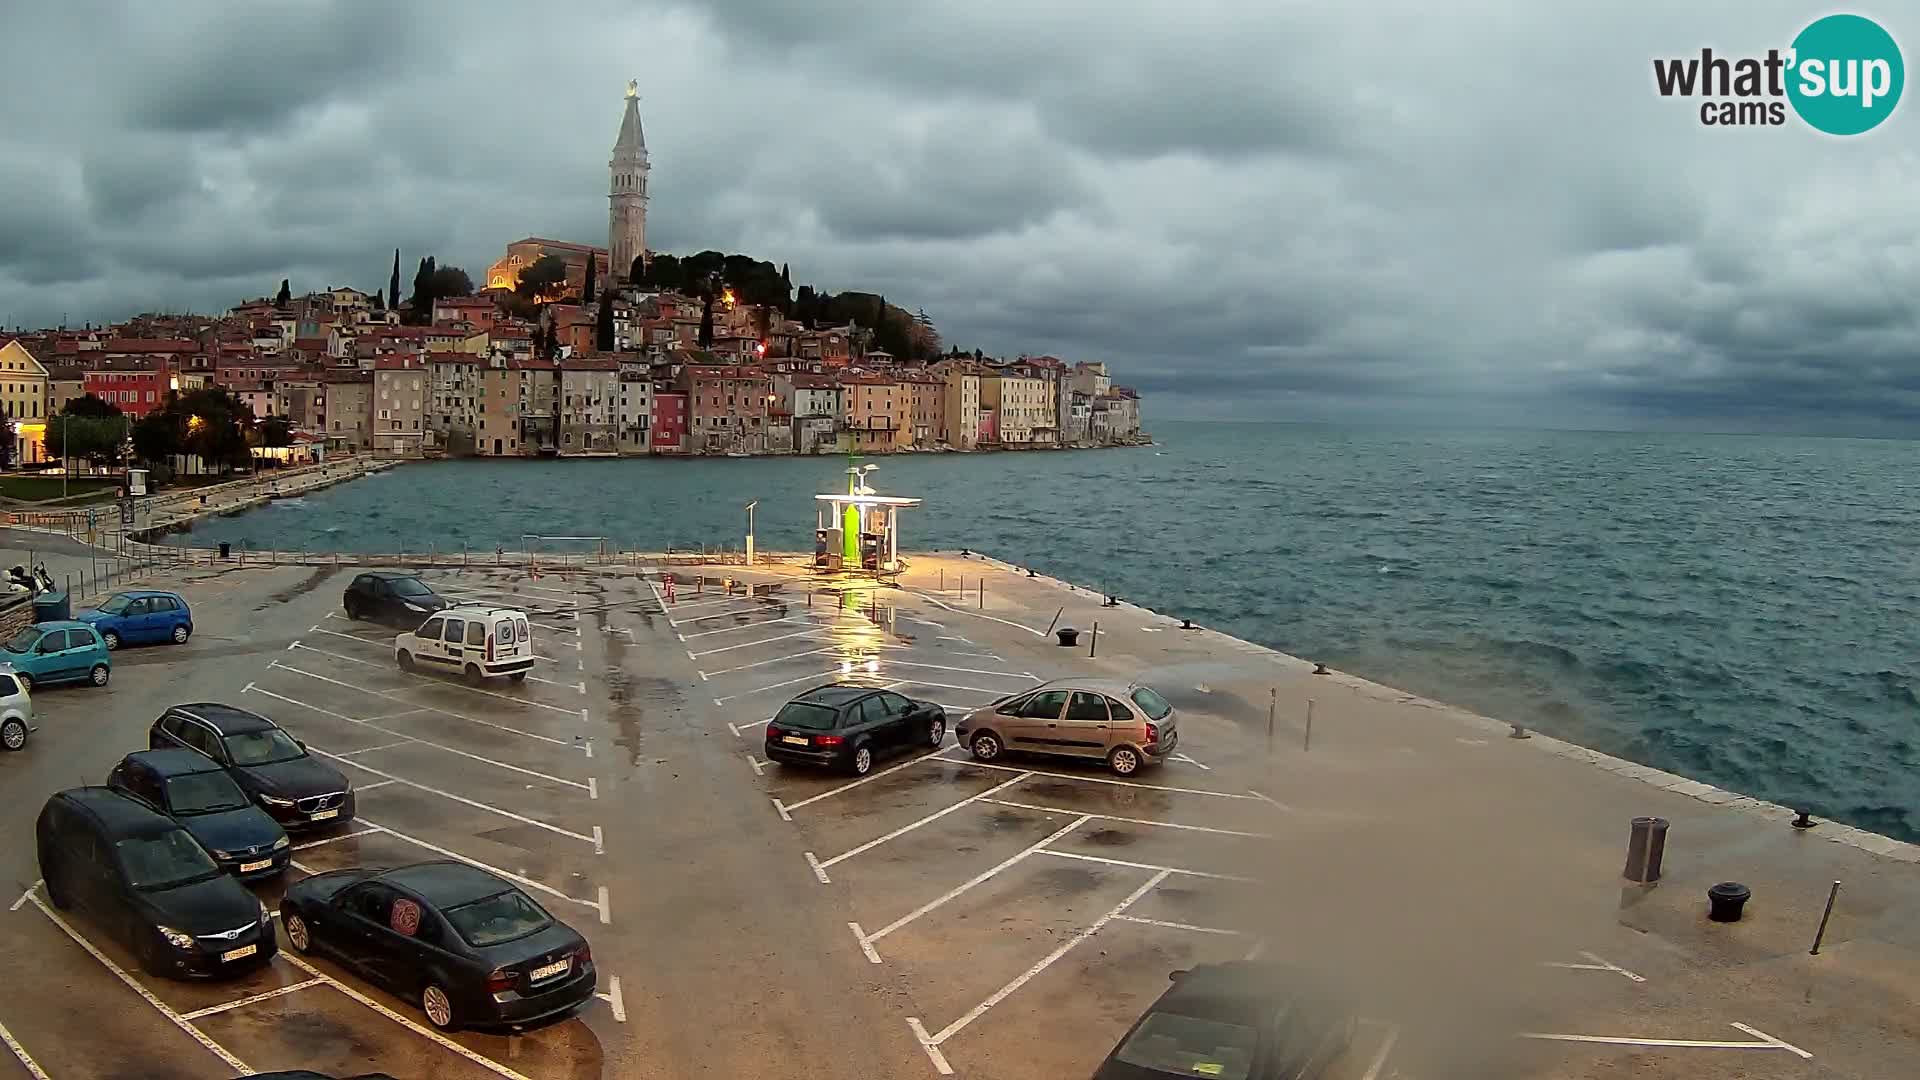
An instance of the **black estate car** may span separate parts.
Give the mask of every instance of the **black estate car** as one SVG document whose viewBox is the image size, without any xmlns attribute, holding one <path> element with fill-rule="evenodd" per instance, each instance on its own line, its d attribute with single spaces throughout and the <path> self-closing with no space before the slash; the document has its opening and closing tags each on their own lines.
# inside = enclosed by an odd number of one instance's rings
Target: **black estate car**
<svg viewBox="0 0 1920 1080">
<path fill-rule="evenodd" d="M 219 975 L 256 968 L 273 958 L 278 947 L 267 909 L 231 875 L 226 873 L 183 827 L 133 798 L 104 787 L 80 787 L 56 793 L 45 803 L 34 830 L 40 870 L 50 902 L 58 909 L 79 908 L 128 945 L 148 973 L 175 977 Z"/>
<path fill-rule="evenodd" d="M 768 759 L 785 764 L 811 764 L 840 768 L 857 775 L 867 775 L 879 754 L 907 747 L 937 749 L 946 737 L 946 717 L 941 705 L 911 699 L 890 691 L 849 684 L 828 684 L 807 691 L 786 704 L 766 727 L 765 750 Z"/>
<path fill-rule="evenodd" d="M 288 889 L 279 907 L 289 942 L 298 952 L 325 951 L 401 996 L 417 1001 L 433 1026 L 447 1031 L 462 1026 L 519 1026 L 562 1015 L 585 1003 L 595 993 L 596 975 L 587 941 L 508 881 L 462 862 L 426 862 L 389 870 L 359 868 L 330 871 L 301 880 Z"/>
<path fill-rule="evenodd" d="M 243 792 L 226 770 L 197 752 L 181 749 L 139 751 L 128 755 L 109 773 L 107 787 L 134 796 L 180 824 L 202 844 L 224 870 L 246 880 L 282 873 L 288 865 L 290 843 L 285 830 Z"/>
<path fill-rule="evenodd" d="M 195 751 L 221 766 L 276 821 L 288 829 L 344 822 L 354 817 L 355 801 L 350 782 L 338 769 L 309 755 L 305 746 L 265 716 L 217 702 L 173 705 L 151 726 L 149 744 L 152 750 L 182 748 Z"/>
<path fill-rule="evenodd" d="M 1316 1080 L 1350 1048 L 1358 1022 L 1353 1011 L 1308 974 L 1279 965 L 1242 961 L 1196 967 L 1171 973 L 1172 985 L 1138 1020 L 1094 1074 L 1094 1080 L 1156 1080 L 1160 1078 L 1205 1076 L 1223 1080 Z"/>
<path fill-rule="evenodd" d="M 430 614 L 450 606 L 450 602 L 437 594 L 416 576 L 398 572 L 370 572 L 357 575 L 343 593 L 343 608 L 350 619 L 365 619 L 411 629 L 418 626 Z"/>
</svg>

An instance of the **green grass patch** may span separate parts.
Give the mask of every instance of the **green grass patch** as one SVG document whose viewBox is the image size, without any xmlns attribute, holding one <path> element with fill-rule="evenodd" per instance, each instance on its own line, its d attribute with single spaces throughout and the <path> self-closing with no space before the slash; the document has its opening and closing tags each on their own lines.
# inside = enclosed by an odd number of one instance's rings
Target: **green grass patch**
<svg viewBox="0 0 1920 1080">
<path fill-rule="evenodd" d="M 112 493 L 119 483 L 116 478 L 93 477 L 67 477 L 63 493 L 63 478 L 56 476 L 10 476 L 0 476 L 0 496 L 17 500 L 36 502 L 61 498 L 63 494 L 71 496 L 99 492 Z"/>
</svg>

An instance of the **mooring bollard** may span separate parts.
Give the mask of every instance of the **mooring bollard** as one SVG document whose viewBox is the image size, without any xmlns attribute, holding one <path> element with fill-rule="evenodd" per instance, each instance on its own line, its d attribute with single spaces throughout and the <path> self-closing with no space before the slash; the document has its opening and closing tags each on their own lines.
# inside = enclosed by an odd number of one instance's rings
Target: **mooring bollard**
<svg viewBox="0 0 1920 1080">
<path fill-rule="evenodd" d="M 1841 884 L 1840 880 L 1835 880 L 1831 885 L 1829 895 L 1809 955 L 1818 955 L 1824 936 Z"/>
<path fill-rule="evenodd" d="M 1060 647 L 1071 647 L 1077 644 L 1078 629 L 1070 626 L 1061 626 L 1057 631 L 1057 639 Z"/>
<path fill-rule="evenodd" d="M 1790 823 L 1794 828 L 1803 830 L 1813 828 L 1816 823 L 1811 819 L 1809 811 L 1803 809 L 1798 812 L 1798 816 Z"/>
<path fill-rule="evenodd" d="M 1651 884 L 1660 880 L 1666 835 L 1670 824 L 1666 819 L 1655 817 L 1637 817 L 1631 820 L 1629 849 L 1623 876 L 1638 883 Z"/>
<path fill-rule="evenodd" d="M 1740 921 L 1744 906 L 1751 896 L 1750 888 L 1738 882 L 1723 882 L 1713 886 L 1708 890 L 1709 908 L 1709 920 L 1729 923 Z"/>
</svg>

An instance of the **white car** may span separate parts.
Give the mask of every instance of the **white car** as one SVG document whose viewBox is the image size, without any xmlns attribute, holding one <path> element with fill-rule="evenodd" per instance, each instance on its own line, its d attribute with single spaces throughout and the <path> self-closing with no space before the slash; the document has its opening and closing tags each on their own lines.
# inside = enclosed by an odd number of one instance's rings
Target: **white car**
<svg viewBox="0 0 1920 1080">
<path fill-rule="evenodd" d="M 516 609 L 478 605 L 457 605 L 435 613 L 412 632 L 402 633 L 395 639 L 396 660 L 402 670 L 413 671 L 426 667 L 462 674 L 469 684 L 477 685 L 490 677 L 506 677 L 516 682 L 524 680 L 534 663 L 528 615 Z"/>
<path fill-rule="evenodd" d="M 0 744 L 6 751 L 16 751 L 23 748 L 30 733 L 37 730 L 34 721 L 34 712 L 29 689 L 25 681 L 19 678 L 11 665 L 0 664 Z"/>
</svg>

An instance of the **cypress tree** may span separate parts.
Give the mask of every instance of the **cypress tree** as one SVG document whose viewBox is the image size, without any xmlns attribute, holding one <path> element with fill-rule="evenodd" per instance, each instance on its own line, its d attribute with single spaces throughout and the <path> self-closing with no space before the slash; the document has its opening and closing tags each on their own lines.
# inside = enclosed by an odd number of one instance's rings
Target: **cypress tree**
<svg viewBox="0 0 1920 1080">
<path fill-rule="evenodd" d="M 595 297 L 596 287 L 597 257 L 590 254 L 586 270 L 582 296 L 582 305 L 593 303 Z"/>
<path fill-rule="evenodd" d="M 610 352 L 615 349 L 615 329 L 612 291 L 606 291 L 600 296 L 598 318 L 596 328 L 596 346 L 599 351 Z"/>
<path fill-rule="evenodd" d="M 394 254 L 391 274 L 387 294 L 392 304 L 397 307 L 400 301 L 400 249 L 396 247 Z"/>
</svg>

